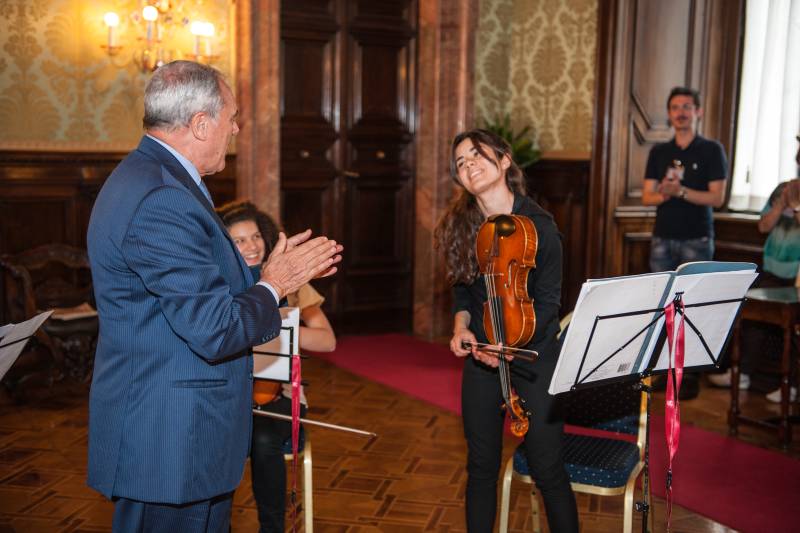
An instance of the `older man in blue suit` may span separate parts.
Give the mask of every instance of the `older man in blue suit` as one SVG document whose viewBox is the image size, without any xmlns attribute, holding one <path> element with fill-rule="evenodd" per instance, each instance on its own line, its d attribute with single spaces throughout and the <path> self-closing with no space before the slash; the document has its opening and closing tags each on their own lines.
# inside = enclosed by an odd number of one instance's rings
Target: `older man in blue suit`
<svg viewBox="0 0 800 533">
<path fill-rule="evenodd" d="M 211 199 L 201 177 L 223 170 L 229 139 L 238 132 L 234 96 L 218 71 L 197 63 L 179 60 L 159 68 L 145 89 L 145 135 L 136 149 L 124 159 L 106 181 L 94 205 L 88 232 L 88 247 L 100 324 L 90 401 L 88 485 L 115 501 L 114 531 L 225 532 L 229 531 L 231 496 L 241 479 L 250 441 L 251 421 L 252 361 L 250 347 L 274 337 L 280 329 L 279 300 L 314 277 L 334 274 L 342 246 L 324 237 L 310 238 L 310 231 L 288 238 L 284 234 L 262 269 L 257 283 L 212 208 Z"/>
</svg>

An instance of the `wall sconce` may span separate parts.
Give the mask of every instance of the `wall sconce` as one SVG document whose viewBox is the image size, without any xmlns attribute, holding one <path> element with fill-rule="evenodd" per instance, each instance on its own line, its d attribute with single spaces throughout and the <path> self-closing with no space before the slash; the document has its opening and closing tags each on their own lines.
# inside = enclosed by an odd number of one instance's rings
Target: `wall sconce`
<svg viewBox="0 0 800 533">
<path fill-rule="evenodd" d="M 188 58 L 208 64 L 219 57 L 213 54 L 214 23 L 196 20 L 192 21 L 187 7 L 188 1 L 162 0 L 143 0 L 138 4 L 142 7 L 132 12 L 122 21 L 116 12 L 109 12 L 104 15 L 103 20 L 107 28 L 107 44 L 101 45 L 115 66 L 123 67 L 131 61 L 143 73 L 152 72 L 160 66 L 175 59 Z M 120 52 L 127 47 L 131 48 L 130 59 L 121 59 Z M 190 36 L 194 37 L 194 54 L 180 49 L 188 49 Z M 125 41 L 125 46 L 119 43 Z"/>
</svg>

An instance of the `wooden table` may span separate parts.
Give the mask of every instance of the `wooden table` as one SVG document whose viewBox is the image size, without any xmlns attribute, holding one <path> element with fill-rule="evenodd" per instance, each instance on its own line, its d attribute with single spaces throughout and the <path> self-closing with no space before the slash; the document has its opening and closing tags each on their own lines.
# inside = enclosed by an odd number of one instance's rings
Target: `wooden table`
<svg viewBox="0 0 800 533">
<path fill-rule="evenodd" d="M 731 362 L 731 403 L 728 420 L 730 435 L 737 435 L 739 422 L 777 430 L 779 439 L 784 448 L 788 448 L 791 438 L 790 409 L 790 400 L 789 396 L 791 367 L 792 343 L 798 349 L 798 336 L 800 332 L 800 289 L 793 287 L 781 287 L 777 288 L 760 288 L 748 290 L 746 300 L 742 307 L 740 319 L 737 323 L 734 334 L 734 341 Z M 783 330 L 783 350 L 781 358 L 781 415 L 777 422 L 752 418 L 742 415 L 739 408 L 739 390 L 740 332 L 741 320 L 751 320 L 780 326 Z"/>
</svg>

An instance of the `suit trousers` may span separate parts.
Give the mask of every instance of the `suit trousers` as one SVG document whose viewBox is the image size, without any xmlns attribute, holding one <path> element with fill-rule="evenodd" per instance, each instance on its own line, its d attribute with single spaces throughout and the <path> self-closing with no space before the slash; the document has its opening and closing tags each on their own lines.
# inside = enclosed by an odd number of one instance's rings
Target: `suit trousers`
<svg viewBox="0 0 800 533">
<path fill-rule="evenodd" d="M 116 500 L 112 525 L 112 532 L 117 533 L 229 533 L 233 492 L 212 499 L 180 505 L 150 503 L 120 498 Z"/>
<path fill-rule="evenodd" d="M 542 357 L 534 363 L 513 362 L 511 369 L 511 379 L 517 394 L 526 401 L 525 408 L 531 412 L 529 430 L 525 437 L 525 446 L 531 474 L 543 498 L 550 531 L 562 533 L 578 533 L 578 518 L 576 502 L 564 464 L 562 453 L 563 422 L 556 412 L 554 398 L 547 391 L 555 364 L 554 352 L 550 358 Z M 493 531 L 497 505 L 497 482 L 501 465 L 503 433 L 505 411 L 501 410 L 502 394 L 498 372 L 468 356 L 465 362 L 462 381 L 462 412 L 465 435 L 468 447 L 466 501 L 467 530 L 471 533 L 484 533 Z"/>
</svg>

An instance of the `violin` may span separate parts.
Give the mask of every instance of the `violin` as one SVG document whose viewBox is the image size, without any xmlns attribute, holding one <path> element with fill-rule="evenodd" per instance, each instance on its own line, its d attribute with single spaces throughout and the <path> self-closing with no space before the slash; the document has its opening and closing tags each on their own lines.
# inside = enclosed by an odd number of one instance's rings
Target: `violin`
<svg viewBox="0 0 800 533">
<path fill-rule="evenodd" d="M 502 214 L 490 216 L 479 229 L 476 241 L 476 254 L 480 272 L 486 286 L 487 300 L 484 304 L 483 326 L 490 343 L 497 345 L 515 347 L 527 344 L 532 339 L 535 329 L 536 319 L 532 300 L 527 293 L 527 281 L 530 270 L 536 266 L 535 259 L 538 246 L 538 235 L 532 222 L 528 217 Z M 523 406 L 524 402 L 512 388 L 509 363 L 504 356 L 498 358 L 499 364 L 498 368 L 504 402 L 510 417 L 512 435 L 522 437 L 527 433 L 529 426 L 528 413 Z"/>
<path fill-rule="evenodd" d="M 280 382 L 261 379 L 256 379 L 253 383 L 253 389 L 252 398 L 254 403 L 258 405 L 264 405 L 269 403 L 276 399 L 281 392 L 282 388 L 282 384 Z"/>
</svg>

